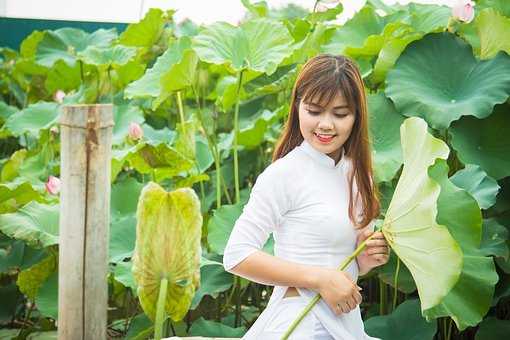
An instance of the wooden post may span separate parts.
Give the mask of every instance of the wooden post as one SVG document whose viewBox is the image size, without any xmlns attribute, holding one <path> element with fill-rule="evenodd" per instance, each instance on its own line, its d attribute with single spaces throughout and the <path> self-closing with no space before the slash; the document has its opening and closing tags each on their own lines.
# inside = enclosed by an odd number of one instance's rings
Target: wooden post
<svg viewBox="0 0 510 340">
<path fill-rule="evenodd" d="M 64 112 L 60 119 L 61 129 L 61 180 L 62 186 L 60 194 L 59 282 L 58 340 L 93 340 L 106 339 L 108 294 L 107 287 L 110 201 L 111 144 L 113 121 L 113 107 L 110 103 L 96 105 L 78 105 L 64 106 Z"/>
</svg>

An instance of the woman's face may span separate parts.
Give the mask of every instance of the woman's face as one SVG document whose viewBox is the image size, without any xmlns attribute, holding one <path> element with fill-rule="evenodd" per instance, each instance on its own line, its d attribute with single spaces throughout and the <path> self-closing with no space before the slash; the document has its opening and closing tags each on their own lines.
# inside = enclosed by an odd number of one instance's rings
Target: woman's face
<svg viewBox="0 0 510 340">
<path fill-rule="evenodd" d="M 343 95 L 339 92 L 326 107 L 322 107 L 313 99 L 309 102 L 304 102 L 300 99 L 299 108 L 299 123 L 301 134 L 306 141 L 316 149 L 326 154 L 338 162 L 341 155 L 341 148 L 350 135 L 355 119 L 355 114 L 349 110 L 347 103 Z"/>
</svg>

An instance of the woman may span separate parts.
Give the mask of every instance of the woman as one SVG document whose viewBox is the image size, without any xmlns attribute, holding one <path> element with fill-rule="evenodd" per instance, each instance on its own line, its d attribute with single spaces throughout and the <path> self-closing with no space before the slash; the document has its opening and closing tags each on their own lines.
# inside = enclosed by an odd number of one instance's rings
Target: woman
<svg viewBox="0 0 510 340">
<path fill-rule="evenodd" d="M 348 340 L 375 339 L 365 334 L 359 307 L 362 298 L 356 283 L 357 277 L 388 261 L 389 247 L 380 231 L 367 244 L 366 250 L 342 272 L 335 269 L 354 251 L 357 245 L 373 233 L 374 220 L 379 214 L 378 194 L 373 182 L 367 122 L 367 109 L 362 78 L 355 64 L 347 57 L 322 54 L 310 59 L 303 67 L 298 76 L 292 93 L 291 108 L 286 125 L 273 154 L 273 161 L 258 177 L 252 189 L 249 200 L 235 224 L 224 252 L 223 264 L 227 271 L 259 283 L 275 286 L 267 307 L 242 339 L 280 339 L 292 322 L 314 296 L 319 292 L 322 298 L 292 333 L 289 339 L 325 339 Z M 267 240 L 271 232 L 274 237 L 274 257 L 260 250 Z"/>
</svg>

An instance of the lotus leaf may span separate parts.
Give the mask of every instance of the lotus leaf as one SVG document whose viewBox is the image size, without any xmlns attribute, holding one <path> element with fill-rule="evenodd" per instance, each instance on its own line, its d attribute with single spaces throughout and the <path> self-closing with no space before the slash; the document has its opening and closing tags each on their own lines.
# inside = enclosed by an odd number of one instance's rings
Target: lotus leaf
<svg viewBox="0 0 510 340">
<path fill-rule="evenodd" d="M 202 217 L 200 210 L 200 202 L 194 191 L 189 188 L 183 188 L 170 192 L 166 191 L 154 182 L 150 182 L 142 190 L 137 209 L 137 219 L 136 240 L 132 271 L 138 287 L 138 294 L 141 305 L 146 314 L 153 320 L 156 318 L 156 303 L 158 299 L 162 279 L 168 280 L 168 293 L 164 301 L 164 311 L 175 321 L 179 321 L 184 317 L 190 306 L 194 295 L 199 286 L 200 280 L 201 235 Z"/>
</svg>

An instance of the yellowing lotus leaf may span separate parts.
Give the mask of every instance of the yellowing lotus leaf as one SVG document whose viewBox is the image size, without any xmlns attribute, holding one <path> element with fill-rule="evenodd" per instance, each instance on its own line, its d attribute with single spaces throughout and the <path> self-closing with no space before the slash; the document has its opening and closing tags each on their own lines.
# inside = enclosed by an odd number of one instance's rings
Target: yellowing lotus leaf
<svg viewBox="0 0 510 340">
<path fill-rule="evenodd" d="M 168 279 L 168 286 L 165 301 L 165 312 L 175 321 L 182 320 L 189 308 L 194 295 L 199 286 L 200 280 L 201 236 L 202 218 L 199 199 L 191 188 L 182 188 L 168 192 L 154 182 L 149 182 L 142 190 L 138 204 L 137 213 L 136 241 L 133 259 L 133 274 L 138 286 L 138 294 L 143 311 L 154 321 L 156 316 L 156 307 L 162 279 Z"/>
<path fill-rule="evenodd" d="M 391 247 L 411 272 L 419 292 L 422 311 L 438 304 L 445 295 L 451 290 L 458 280 L 462 269 L 462 251 L 445 226 L 440 225 L 436 222 L 437 208 L 437 201 L 441 188 L 436 182 L 429 178 L 427 170 L 434 163 L 437 158 L 446 159 L 449 153 L 449 149 L 445 143 L 429 134 L 427 130 L 427 124 L 420 118 L 414 117 L 405 120 L 401 127 L 401 139 L 404 162 L 404 167 L 384 220 L 382 231 Z"/>
</svg>

